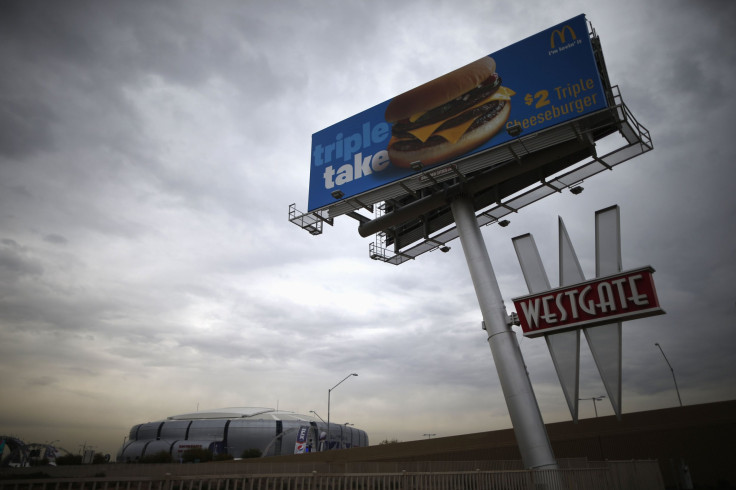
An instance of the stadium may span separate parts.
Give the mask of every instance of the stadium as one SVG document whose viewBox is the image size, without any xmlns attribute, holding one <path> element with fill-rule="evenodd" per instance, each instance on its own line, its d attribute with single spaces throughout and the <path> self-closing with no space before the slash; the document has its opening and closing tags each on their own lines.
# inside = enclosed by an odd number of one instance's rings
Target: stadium
<svg viewBox="0 0 736 490">
<path fill-rule="evenodd" d="M 148 456 L 167 451 L 174 460 L 180 460 L 187 449 L 207 449 L 214 455 L 228 454 L 239 459 L 244 452 L 258 450 L 262 456 L 277 456 L 355 447 L 364 447 L 370 445 L 366 432 L 344 424 L 329 423 L 329 427 L 321 418 L 268 408 L 252 407 L 238 407 L 211 410 L 170 416 L 161 421 L 142 423 L 132 427 L 128 438 L 117 454 L 116 462 L 136 462 Z"/>
</svg>

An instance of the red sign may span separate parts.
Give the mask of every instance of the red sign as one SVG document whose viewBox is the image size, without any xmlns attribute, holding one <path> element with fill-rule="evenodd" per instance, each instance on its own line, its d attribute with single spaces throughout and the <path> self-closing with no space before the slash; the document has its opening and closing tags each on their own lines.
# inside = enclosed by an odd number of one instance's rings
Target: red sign
<svg viewBox="0 0 736 490">
<path fill-rule="evenodd" d="M 528 337 L 534 337 L 584 327 L 589 327 L 666 313 L 660 308 L 655 288 L 653 277 L 654 268 L 646 267 L 637 270 L 623 272 L 618 274 L 544 292 L 513 299 L 524 335 Z"/>
</svg>

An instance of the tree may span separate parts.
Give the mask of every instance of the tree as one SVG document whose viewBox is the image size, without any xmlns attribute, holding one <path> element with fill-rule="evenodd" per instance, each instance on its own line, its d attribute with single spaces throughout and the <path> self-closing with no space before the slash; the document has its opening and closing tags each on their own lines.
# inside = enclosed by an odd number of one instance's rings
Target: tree
<svg viewBox="0 0 736 490">
<path fill-rule="evenodd" d="M 104 464 L 109 462 L 110 458 L 110 456 L 99 452 L 94 454 L 92 464 Z"/>
<path fill-rule="evenodd" d="M 257 458 L 261 457 L 262 453 L 260 449 L 254 448 L 250 448 L 252 449 L 246 449 L 242 452 L 241 457 L 243 459 Z"/>
</svg>

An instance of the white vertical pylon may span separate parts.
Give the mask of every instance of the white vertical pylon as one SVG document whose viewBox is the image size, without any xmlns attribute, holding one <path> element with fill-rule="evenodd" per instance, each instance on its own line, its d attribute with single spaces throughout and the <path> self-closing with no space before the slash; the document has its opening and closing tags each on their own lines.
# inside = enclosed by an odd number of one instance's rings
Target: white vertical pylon
<svg viewBox="0 0 736 490">
<path fill-rule="evenodd" d="M 573 420 L 577 423 L 578 415 L 579 369 L 579 352 L 580 336 L 577 330 L 544 336 Z M 550 290 L 550 284 L 532 234 L 527 234 L 512 239 L 529 292 L 534 293 Z M 568 281 L 560 285 L 572 284 L 584 280 L 577 258 L 560 218 L 560 280 Z"/>
<path fill-rule="evenodd" d="M 583 329 L 596 365 L 617 418 L 621 419 L 622 347 L 621 321 L 609 324 Z M 545 335 L 545 339 L 573 419 L 578 421 L 580 330 Z M 595 212 L 596 277 L 608 276 L 622 271 L 619 206 L 615 205 Z M 532 235 L 526 234 L 512 239 L 529 292 L 535 293 L 551 290 L 550 284 Z M 559 217 L 559 269 L 560 287 L 585 282 L 585 277 L 563 221 Z"/>
<path fill-rule="evenodd" d="M 584 329 L 585 335 L 606 390 L 617 418 L 621 419 L 621 398 L 622 366 L 621 347 L 622 341 L 621 322 L 617 322 L 600 326 Z M 621 272 L 622 268 L 620 232 L 620 215 L 619 206 L 615 205 L 595 212 L 595 221 L 596 277 L 601 277 Z"/>
<path fill-rule="evenodd" d="M 575 284 L 585 281 L 585 277 L 563 221 L 561 217 L 558 217 L 559 253 L 559 275 L 560 287 Z M 563 332 L 569 336 L 567 343 L 575 342 L 574 351 L 575 372 L 574 379 L 574 385 L 571 379 L 566 380 L 569 386 L 570 395 L 568 397 L 568 405 L 574 402 L 574 412 L 571 407 L 572 418 L 575 423 L 578 419 L 579 393 L 579 371 L 580 349 L 580 330 L 576 330 L 568 332 Z M 570 352 L 573 347 L 569 347 L 566 352 L 559 349 L 558 357 L 567 355 L 571 358 L 570 363 L 573 357 Z M 556 337 L 554 335 L 546 337 Z"/>
</svg>

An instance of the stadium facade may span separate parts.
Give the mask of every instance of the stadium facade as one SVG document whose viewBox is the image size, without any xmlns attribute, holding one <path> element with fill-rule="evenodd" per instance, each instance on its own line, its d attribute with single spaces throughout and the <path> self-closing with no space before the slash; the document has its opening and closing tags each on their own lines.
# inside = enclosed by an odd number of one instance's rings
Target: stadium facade
<svg viewBox="0 0 736 490">
<path fill-rule="evenodd" d="M 118 451 L 117 462 L 135 462 L 145 457 L 165 451 L 178 461 L 187 449 L 201 448 L 210 450 L 215 456 L 226 453 L 238 459 L 245 451 L 256 449 L 264 456 L 274 456 L 369 446 L 369 441 L 366 432 L 348 425 L 331 423 L 328 432 L 328 424 L 319 418 L 270 408 L 250 407 L 235 407 L 169 416 L 164 420 L 139 424 L 132 427 L 128 439 Z"/>
</svg>

